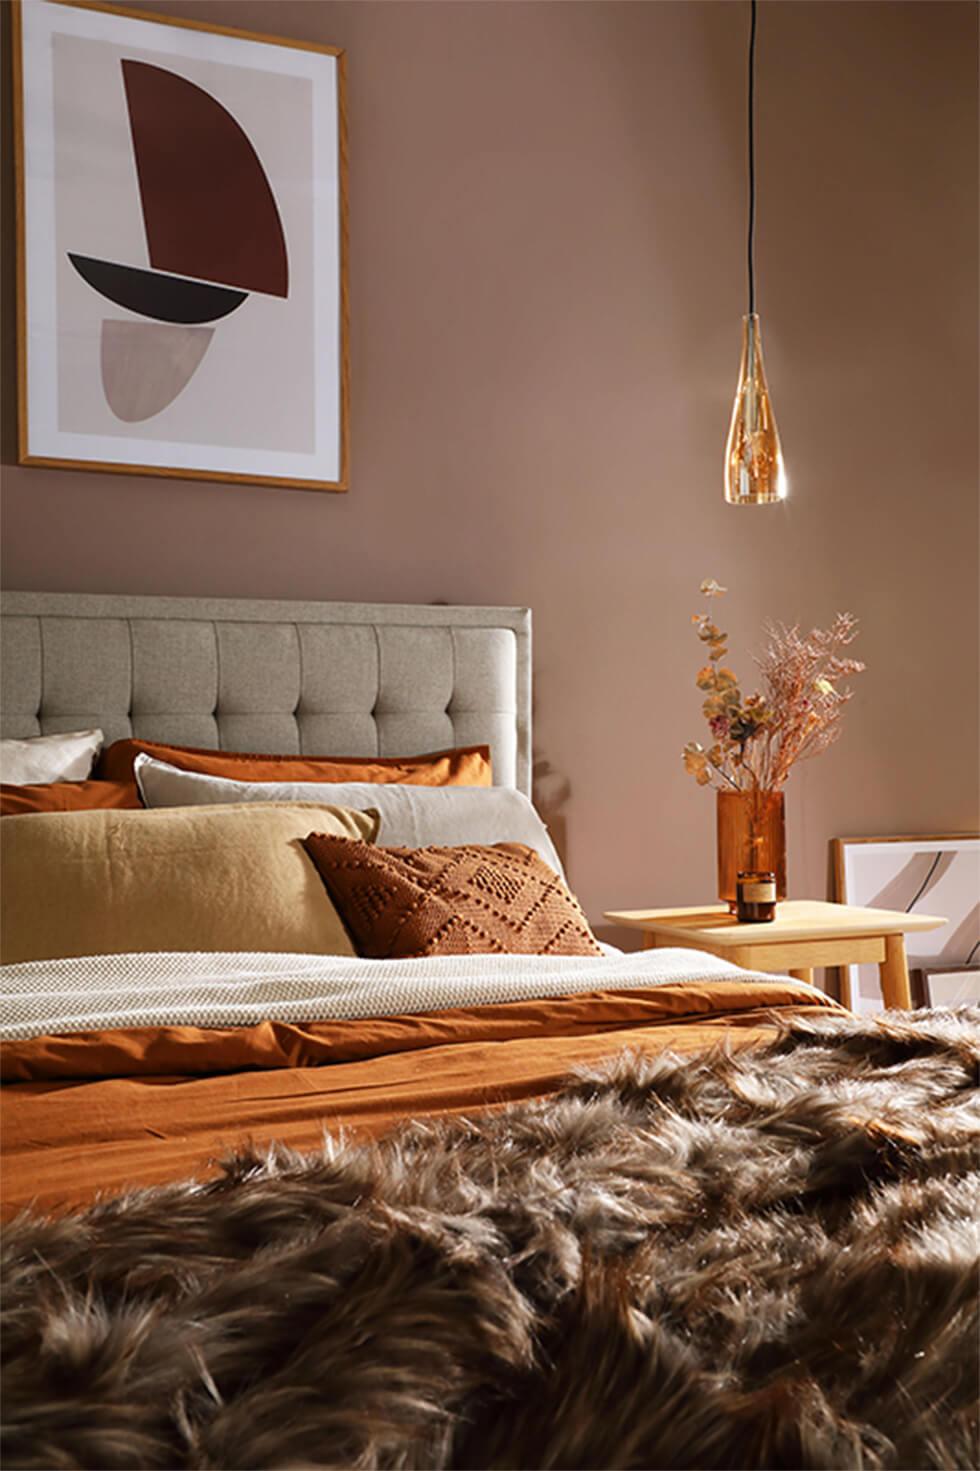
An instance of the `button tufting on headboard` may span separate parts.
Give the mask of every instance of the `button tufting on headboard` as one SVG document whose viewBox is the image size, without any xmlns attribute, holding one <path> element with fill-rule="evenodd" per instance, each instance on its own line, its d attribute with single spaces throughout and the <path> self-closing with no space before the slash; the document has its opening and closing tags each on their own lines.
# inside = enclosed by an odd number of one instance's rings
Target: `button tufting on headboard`
<svg viewBox="0 0 980 1471">
<path fill-rule="evenodd" d="M 108 742 L 130 734 L 188 745 L 271 752 L 398 756 L 459 745 L 490 744 L 496 783 L 530 790 L 530 613 L 525 609 L 160 598 L 7 592 L 0 622 L 0 732 L 9 738 L 100 725 Z"/>
</svg>

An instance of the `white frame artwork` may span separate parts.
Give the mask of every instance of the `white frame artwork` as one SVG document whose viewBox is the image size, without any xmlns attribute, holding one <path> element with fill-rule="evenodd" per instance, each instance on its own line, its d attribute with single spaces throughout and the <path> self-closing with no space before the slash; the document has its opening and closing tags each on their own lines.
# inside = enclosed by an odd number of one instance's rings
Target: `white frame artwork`
<svg viewBox="0 0 980 1471">
<path fill-rule="evenodd" d="M 348 481 L 348 397 L 344 55 L 340 49 L 74 0 L 17 0 L 13 8 L 15 144 L 17 166 L 19 458 L 21 464 L 345 491 Z M 173 136 L 199 141 L 194 149 L 171 146 Z"/>
<path fill-rule="evenodd" d="M 926 969 L 922 971 L 925 1004 L 932 1007 L 946 1007 L 980 1004 L 980 964 L 932 970 Z"/>
<path fill-rule="evenodd" d="M 924 994 L 912 1000 L 918 1004 L 956 1004 L 944 998 L 958 994 L 964 983 L 933 986 L 936 1000 L 931 1002 L 928 976 L 974 965 L 980 956 L 980 835 L 974 833 L 913 836 L 835 839 L 833 844 L 836 897 L 840 902 L 859 906 L 947 916 L 947 923 L 940 928 L 905 935 L 910 973 L 922 973 Z M 848 967 L 854 1011 L 871 1012 L 882 1009 L 876 965 L 853 965 Z"/>
</svg>

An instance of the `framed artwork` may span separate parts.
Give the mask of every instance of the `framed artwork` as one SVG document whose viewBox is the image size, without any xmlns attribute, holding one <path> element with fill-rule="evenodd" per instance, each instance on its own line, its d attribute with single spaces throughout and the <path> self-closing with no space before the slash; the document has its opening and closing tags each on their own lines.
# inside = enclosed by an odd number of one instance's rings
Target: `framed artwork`
<svg viewBox="0 0 980 1471">
<path fill-rule="evenodd" d="M 946 969 L 923 970 L 922 975 L 924 1004 L 932 1007 L 980 1004 L 980 965 L 951 967 Z"/>
<path fill-rule="evenodd" d="M 939 981 L 939 974 L 980 965 L 980 834 L 834 839 L 833 846 L 836 899 L 848 904 L 942 916 L 948 921 L 934 930 L 905 935 L 911 980 L 919 971 L 919 1004 L 947 1005 L 960 1004 L 954 1000 L 929 1000 L 930 995 L 953 997 L 968 981 Z M 854 965 L 847 967 L 853 1009 L 866 1012 L 882 1009 L 876 965 Z"/>
<path fill-rule="evenodd" d="M 344 55 L 336 49 L 76 0 L 22 0 L 13 7 L 18 221 L 19 457 L 22 464 L 337 490 L 347 489 L 348 403 Z"/>
</svg>

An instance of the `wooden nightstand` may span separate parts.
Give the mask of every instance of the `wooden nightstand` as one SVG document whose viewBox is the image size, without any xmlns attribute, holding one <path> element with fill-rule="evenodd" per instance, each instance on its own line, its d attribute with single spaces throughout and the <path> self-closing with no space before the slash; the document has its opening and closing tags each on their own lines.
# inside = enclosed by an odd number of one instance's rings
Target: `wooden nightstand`
<svg viewBox="0 0 980 1471">
<path fill-rule="evenodd" d="M 883 1000 L 887 1008 L 911 1008 L 911 997 L 904 936 L 907 932 L 934 929 L 947 922 L 944 918 L 810 900 L 782 901 L 772 923 L 739 923 L 724 905 L 688 908 L 606 912 L 607 921 L 644 932 L 645 948 L 674 946 L 704 950 L 748 969 L 786 973 L 812 983 L 814 967 L 878 963 Z M 848 972 L 842 968 L 842 1001 L 851 1006 Z"/>
</svg>

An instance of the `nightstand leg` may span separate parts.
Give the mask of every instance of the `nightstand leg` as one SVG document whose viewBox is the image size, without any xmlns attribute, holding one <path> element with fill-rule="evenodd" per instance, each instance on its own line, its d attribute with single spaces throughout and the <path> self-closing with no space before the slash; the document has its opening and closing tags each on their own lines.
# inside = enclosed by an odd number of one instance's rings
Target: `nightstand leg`
<svg viewBox="0 0 980 1471">
<path fill-rule="evenodd" d="M 796 968 L 788 970 L 789 975 L 796 979 L 814 985 L 814 973 L 813 968 Z"/>
<path fill-rule="evenodd" d="M 842 1004 L 850 1010 L 853 1009 L 852 1000 L 852 991 L 849 965 L 841 965 L 837 972 L 839 980 L 839 998 Z"/>
<path fill-rule="evenodd" d="M 879 966 L 880 981 L 883 1000 L 886 1008 L 911 1009 L 911 993 L 904 934 L 898 933 L 885 935 L 885 957 Z"/>
</svg>

